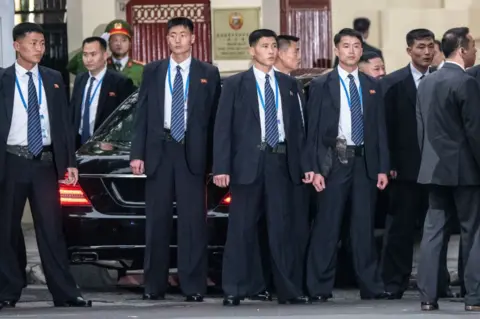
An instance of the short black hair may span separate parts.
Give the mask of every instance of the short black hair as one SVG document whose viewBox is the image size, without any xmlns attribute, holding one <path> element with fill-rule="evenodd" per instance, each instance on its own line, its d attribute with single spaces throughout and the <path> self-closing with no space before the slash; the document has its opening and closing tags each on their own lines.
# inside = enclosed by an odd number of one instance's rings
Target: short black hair
<svg viewBox="0 0 480 319">
<path fill-rule="evenodd" d="M 363 46 L 363 38 L 361 34 L 357 31 L 350 28 L 345 28 L 341 30 L 334 36 L 334 43 L 337 47 L 343 37 L 348 36 L 352 37 L 356 37 L 362 44 Z"/>
<path fill-rule="evenodd" d="M 419 28 L 421 29 L 414 29 L 407 33 L 406 38 L 406 42 L 408 47 L 410 47 L 418 40 L 430 39 L 435 40 L 435 36 L 433 32 L 427 29 Z"/>
<path fill-rule="evenodd" d="M 39 33 L 44 35 L 44 31 L 42 27 L 39 25 L 35 23 L 28 22 L 24 22 L 19 24 L 14 27 L 12 33 L 13 41 L 16 41 L 23 38 L 29 33 Z"/>
<path fill-rule="evenodd" d="M 99 43 L 101 48 L 103 51 L 107 51 L 107 43 L 103 38 L 95 36 L 91 36 L 93 37 L 89 37 L 83 40 L 82 47 L 82 49 L 85 45 L 86 44 L 97 42 Z"/>
<path fill-rule="evenodd" d="M 179 26 L 183 26 L 188 29 L 192 34 L 194 31 L 194 25 L 192 20 L 188 18 L 184 17 L 175 17 L 167 21 L 167 32 L 169 31 L 174 27 Z"/>
<path fill-rule="evenodd" d="M 275 38 L 278 44 L 278 38 L 277 34 L 273 31 L 269 29 L 258 29 L 254 31 L 249 35 L 249 46 L 252 47 L 256 45 L 260 39 L 265 37 L 270 38 Z"/>
<path fill-rule="evenodd" d="M 460 48 L 468 49 L 469 41 L 467 37 L 470 31 L 468 27 L 458 27 L 447 30 L 443 36 L 442 41 L 442 46 L 444 54 L 448 58 L 456 51 Z"/>
<path fill-rule="evenodd" d="M 299 41 L 299 37 L 294 36 L 290 35 L 279 35 L 277 38 L 278 46 L 280 50 L 288 49 L 292 44 L 292 43 L 296 43 Z"/>
<path fill-rule="evenodd" d="M 439 51 L 443 53 L 443 51 L 442 42 L 439 40 L 435 39 L 434 42 L 437 46 L 438 44 L 439 50 Z"/>
<path fill-rule="evenodd" d="M 364 62 L 368 63 L 371 60 L 375 58 L 381 58 L 383 62 L 383 60 L 382 57 L 377 53 L 373 51 L 365 51 L 361 57 L 359 62 Z"/>
<path fill-rule="evenodd" d="M 370 25 L 371 23 L 369 19 L 365 17 L 360 17 L 353 20 L 353 29 L 358 32 L 362 33 L 362 34 L 367 32 L 368 30 L 369 32 Z"/>
</svg>

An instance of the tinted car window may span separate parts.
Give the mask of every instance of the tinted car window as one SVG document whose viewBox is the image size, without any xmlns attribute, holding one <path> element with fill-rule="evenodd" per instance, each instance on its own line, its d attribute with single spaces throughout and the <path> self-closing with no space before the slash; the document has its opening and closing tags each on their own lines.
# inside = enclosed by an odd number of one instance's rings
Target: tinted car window
<svg viewBox="0 0 480 319">
<path fill-rule="evenodd" d="M 137 104 L 138 92 L 133 94 L 110 115 L 94 134 L 93 140 L 98 141 L 117 144 L 121 144 L 129 147 L 132 139 L 133 123 L 136 106 Z"/>
</svg>

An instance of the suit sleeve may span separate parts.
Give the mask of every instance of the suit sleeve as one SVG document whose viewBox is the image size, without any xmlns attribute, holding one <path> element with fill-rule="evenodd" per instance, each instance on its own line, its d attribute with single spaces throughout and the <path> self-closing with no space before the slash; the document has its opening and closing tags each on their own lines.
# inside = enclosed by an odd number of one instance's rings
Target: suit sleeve
<svg viewBox="0 0 480 319">
<path fill-rule="evenodd" d="M 210 117 L 208 127 L 208 150 L 207 157 L 208 169 L 209 169 L 208 173 L 210 173 L 212 168 L 213 162 L 213 145 L 214 131 L 215 121 L 218 109 L 218 105 L 220 97 L 221 91 L 221 80 L 219 71 L 216 66 L 212 72 L 213 73 L 210 79 L 212 81 L 210 87 L 211 91 L 211 96 L 213 96 L 212 103 L 210 110 Z"/>
<path fill-rule="evenodd" d="M 396 118 L 395 102 L 396 94 L 396 86 L 389 86 L 385 80 L 380 81 L 383 95 L 385 114 L 386 130 L 388 141 L 390 156 L 390 169 L 395 171 L 396 167 L 396 162 L 395 145 L 395 135 L 397 131 L 397 125 L 398 121 Z"/>
<path fill-rule="evenodd" d="M 387 133 L 385 111 L 385 105 L 380 84 L 377 81 L 377 87 L 379 92 L 379 96 L 377 97 L 379 102 L 377 106 L 377 119 L 378 135 L 378 139 L 379 161 L 380 169 L 379 173 L 389 174 L 390 168 L 390 155 L 389 151 Z"/>
<path fill-rule="evenodd" d="M 145 152 L 147 132 L 148 104 L 148 83 L 149 83 L 148 79 L 149 73 L 145 68 L 142 78 L 142 84 L 140 88 L 133 126 L 133 135 L 132 140 L 131 147 L 130 160 L 144 160 L 145 156 Z"/>
<path fill-rule="evenodd" d="M 231 154 L 232 132 L 233 110 L 234 108 L 236 87 L 233 80 L 228 79 L 224 81 L 219 100 L 214 127 L 213 144 L 213 175 L 231 174 Z"/>
<path fill-rule="evenodd" d="M 304 155 L 310 163 L 309 164 L 310 166 L 316 174 L 320 174 L 320 170 L 321 164 L 318 160 L 318 147 L 322 140 L 319 136 L 320 133 L 318 129 L 320 123 L 322 102 L 321 97 L 322 92 L 323 82 L 315 81 L 310 81 L 309 97 L 306 110 L 308 122 L 307 127 L 307 137 L 305 146 Z"/>
<path fill-rule="evenodd" d="M 464 84 L 459 87 L 461 100 L 462 98 L 461 109 L 461 114 L 463 121 L 467 139 L 478 166 L 480 166 L 480 111 L 478 106 L 480 103 L 480 87 L 477 81 L 472 77 L 466 80 Z"/>
</svg>

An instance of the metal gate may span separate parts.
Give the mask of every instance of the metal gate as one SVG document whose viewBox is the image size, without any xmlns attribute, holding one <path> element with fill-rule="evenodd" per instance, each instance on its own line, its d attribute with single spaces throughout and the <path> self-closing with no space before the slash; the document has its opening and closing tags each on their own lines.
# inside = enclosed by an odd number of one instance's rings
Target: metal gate
<svg viewBox="0 0 480 319">
<path fill-rule="evenodd" d="M 192 20 L 194 24 L 196 40 L 193 49 L 192 55 L 197 59 L 208 62 L 212 61 L 211 54 L 211 29 L 210 0 L 131 0 L 127 5 L 127 20 L 132 26 L 134 33 L 132 49 L 132 54 L 133 58 L 147 63 L 156 60 L 167 58 L 169 55 L 169 51 L 166 39 L 167 29 L 167 23 L 170 18 L 183 16 Z"/>
</svg>

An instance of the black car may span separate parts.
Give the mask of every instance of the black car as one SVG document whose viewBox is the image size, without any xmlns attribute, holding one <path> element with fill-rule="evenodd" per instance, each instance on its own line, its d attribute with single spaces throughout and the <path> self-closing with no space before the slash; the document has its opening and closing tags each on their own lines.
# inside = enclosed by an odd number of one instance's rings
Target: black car
<svg viewBox="0 0 480 319">
<path fill-rule="evenodd" d="M 60 185 L 60 195 L 63 213 L 65 235 L 70 259 L 73 264 L 88 263 L 100 264 L 104 261 L 117 261 L 123 270 L 143 269 L 143 262 L 145 243 L 145 198 L 145 176 L 136 176 L 132 174 L 129 165 L 130 144 L 132 135 L 134 113 L 138 96 L 138 91 L 133 94 L 105 121 L 88 142 L 77 151 L 79 174 L 79 183 L 75 186 Z M 210 276 L 219 283 L 223 246 L 225 242 L 228 218 L 228 209 L 231 199 L 228 190 L 215 187 L 210 176 L 206 179 L 207 187 L 207 219 L 209 234 L 209 256 Z M 173 229 L 170 248 L 171 254 L 171 268 L 176 268 L 176 210 L 173 202 Z M 308 94 L 308 84 L 315 75 L 307 74 L 297 78 L 304 82 Z"/>
</svg>

